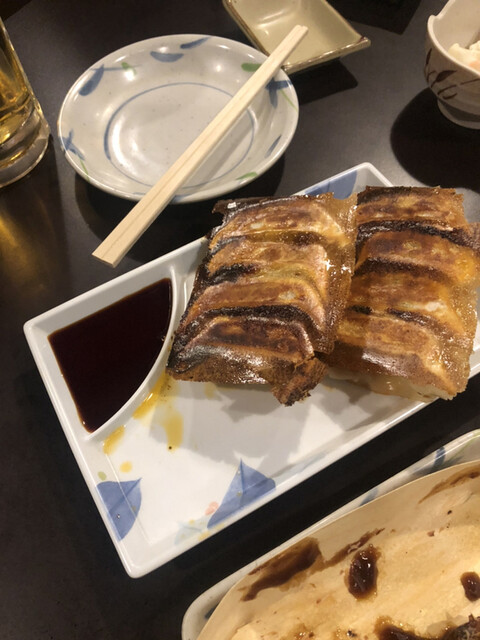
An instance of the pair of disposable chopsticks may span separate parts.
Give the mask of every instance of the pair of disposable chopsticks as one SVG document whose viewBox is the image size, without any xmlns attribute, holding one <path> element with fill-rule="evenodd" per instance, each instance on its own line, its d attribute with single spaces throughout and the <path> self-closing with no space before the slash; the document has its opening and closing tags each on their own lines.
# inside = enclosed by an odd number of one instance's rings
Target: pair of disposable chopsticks
<svg viewBox="0 0 480 640">
<path fill-rule="evenodd" d="M 239 117 L 247 108 L 258 93 L 272 78 L 308 31 L 307 27 L 296 25 L 257 70 L 179 158 L 172 165 L 159 180 L 140 200 L 97 248 L 93 253 L 95 257 L 115 267 L 128 251 L 176 194 L 178 190 L 199 166 L 203 160 L 224 136 Z"/>
</svg>

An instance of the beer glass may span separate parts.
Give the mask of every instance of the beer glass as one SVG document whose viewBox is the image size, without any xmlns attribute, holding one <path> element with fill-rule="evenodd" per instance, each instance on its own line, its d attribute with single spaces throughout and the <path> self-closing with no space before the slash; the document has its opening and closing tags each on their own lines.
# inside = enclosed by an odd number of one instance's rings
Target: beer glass
<svg viewBox="0 0 480 640">
<path fill-rule="evenodd" d="M 35 97 L 10 40 L 2 20 L 0 18 L 0 188 L 25 176 L 40 160 L 46 151 L 50 131 L 39 104 Z"/>
</svg>

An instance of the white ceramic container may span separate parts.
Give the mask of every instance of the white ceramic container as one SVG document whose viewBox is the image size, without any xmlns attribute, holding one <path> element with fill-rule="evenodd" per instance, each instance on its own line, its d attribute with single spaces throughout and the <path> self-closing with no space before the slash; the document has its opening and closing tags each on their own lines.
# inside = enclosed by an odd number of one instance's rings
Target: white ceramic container
<svg viewBox="0 0 480 640">
<path fill-rule="evenodd" d="M 461 47 L 468 47 L 480 39 L 480 2 L 476 0 L 449 0 L 438 15 L 430 16 L 427 25 L 425 66 L 424 70 L 426 81 L 438 100 L 438 105 L 442 113 L 453 122 L 462 126 L 476 129 L 480 129 L 480 73 L 451 56 L 448 49 L 457 42 Z"/>
</svg>

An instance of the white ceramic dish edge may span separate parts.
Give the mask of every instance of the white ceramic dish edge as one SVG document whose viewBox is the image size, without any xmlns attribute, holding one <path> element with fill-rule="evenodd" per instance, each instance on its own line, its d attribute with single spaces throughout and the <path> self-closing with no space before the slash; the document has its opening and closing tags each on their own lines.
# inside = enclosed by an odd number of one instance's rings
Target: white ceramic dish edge
<svg viewBox="0 0 480 640">
<path fill-rule="evenodd" d="M 162 175 L 227 100 L 227 93 L 231 98 L 265 57 L 263 53 L 246 44 L 220 37 L 195 34 L 179 34 L 153 38 L 128 45 L 105 56 L 87 69 L 75 82 L 66 94 L 57 119 L 57 133 L 66 159 L 75 171 L 92 185 L 118 197 L 139 200 Z M 284 71 L 280 70 L 262 93 L 257 96 L 248 109 L 195 173 L 199 184 L 185 184 L 171 202 L 183 203 L 217 197 L 246 185 L 272 167 L 286 150 L 295 132 L 298 120 L 298 99 L 294 88 Z M 222 50 L 232 73 L 216 71 L 211 77 L 206 75 L 211 54 L 201 51 Z M 134 127 L 138 105 L 145 105 L 146 113 L 142 127 Z M 207 60 L 195 73 L 189 71 L 191 60 Z M 159 65 L 155 75 L 141 74 L 139 70 L 142 66 L 149 69 L 153 65 Z M 123 74 L 138 72 L 139 80 L 122 82 Z M 172 120 L 184 105 L 185 119 L 176 124 Z M 158 111 L 169 126 L 158 127 Z M 126 85 L 124 102 L 120 100 L 121 88 Z M 187 100 L 181 101 L 183 87 L 188 93 Z M 173 100 L 181 100 L 174 110 L 169 102 Z M 197 96 L 194 108 L 189 106 L 193 95 Z M 136 148 L 135 155 L 124 148 L 131 140 L 128 149 Z M 158 99 L 154 103 L 148 96 L 158 94 Z M 149 179 L 138 181 L 140 173 Z M 94 135 L 88 138 L 93 124 Z M 225 73 L 229 84 L 225 86 Z"/>
</svg>

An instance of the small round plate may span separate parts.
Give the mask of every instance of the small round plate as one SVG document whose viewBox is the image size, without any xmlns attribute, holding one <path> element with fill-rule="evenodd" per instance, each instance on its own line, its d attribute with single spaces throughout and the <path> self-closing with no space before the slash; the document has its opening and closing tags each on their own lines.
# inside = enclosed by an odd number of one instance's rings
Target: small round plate
<svg viewBox="0 0 480 640">
<path fill-rule="evenodd" d="M 117 196 L 139 201 L 232 97 L 266 58 L 264 54 L 247 45 L 220 37 L 187 34 L 153 38 L 130 45 L 108 55 L 87 70 L 71 87 L 61 108 L 58 121 L 58 134 L 67 160 L 81 176 L 97 187 Z M 286 72 L 280 71 L 256 97 L 247 110 L 176 195 L 174 202 L 195 201 L 219 196 L 252 181 L 272 166 L 286 149 L 295 131 L 298 119 L 298 99 Z"/>
</svg>

